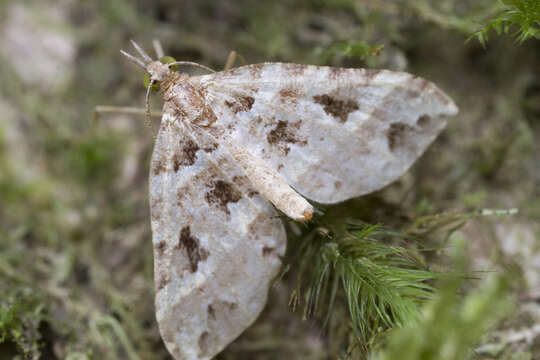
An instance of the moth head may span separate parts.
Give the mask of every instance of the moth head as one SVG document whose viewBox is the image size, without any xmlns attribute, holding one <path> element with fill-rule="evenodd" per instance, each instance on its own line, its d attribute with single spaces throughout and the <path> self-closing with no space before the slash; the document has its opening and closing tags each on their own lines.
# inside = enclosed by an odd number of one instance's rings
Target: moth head
<svg viewBox="0 0 540 360">
<path fill-rule="evenodd" d="M 178 65 L 183 65 L 196 66 L 212 72 L 216 72 L 214 70 L 194 62 L 186 61 L 178 61 L 170 56 L 164 56 L 163 50 L 159 41 L 155 40 L 153 42 L 154 47 L 158 60 L 153 60 L 138 44 L 131 40 L 131 43 L 140 56 L 140 58 L 134 56 L 122 50 L 119 51 L 129 60 L 146 71 L 143 77 L 143 85 L 150 91 L 158 91 L 160 82 L 167 80 L 173 72 L 178 71 Z"/>
<path fill-rule="evenodd" d="M 159 58 L 159 60 L 150 62 L 146 67 L 146 71 L 142 80 L 144 85 L 147 90 L 151 82 L 153 83 L 151 91 L 158 91 L 160 87 L 160 82 L 168 79 L 171 75 L 171 73 L 178 70 L 178 66 L 174 65 L 169 65 L 176 62 L 176 61 L 173 57 L 169 56 L 163 56 Z"/>
<path fill-rule="evenodd" d="M 156 40 L 153 41 L 154 47 L 158 60 L 152 59 L 138 44 L 133 41 L 131 43 L 139 55 L 141 57 L 136 57 L 122 50 L 119 51 L 129 60 L 138 66 L 144 69 L 145 73 L 142 78 L 145 89 L 151 87 L 150 91 L 155 91 L 159 90 L 159 83 L 169 78 L 172 72 L 178 70 L 177 62 L 172 56 L 164 56 L 161 44 Z"/>
<path fill-rule="evenodd" d="M 177 61 L 173 58 L 169 56 L 164 56 L 162 46 L 158 40 L 154 40 L 153 43 L 158 60 L 153 60 L 138 44 L 131 40 L 131 43 L 141 58 L 136 57 L 122 50 L 119 51 L 129 60 L 146 71 L 143 77 L 143 83 L 147 89 L 146 93 L 145 110 L 147 122 L 151 125 L 150 116 L 150 102 L 149 100 L 151 91 L 158 91 L 160 88 L 160 83 L 170 79 L 172 74 L 178 70 L 178 65 L 184 65 L 197 66 L 212 72 L 215 72 L 211 69 L 199 64 L 187 61 Z"/>
</svg>

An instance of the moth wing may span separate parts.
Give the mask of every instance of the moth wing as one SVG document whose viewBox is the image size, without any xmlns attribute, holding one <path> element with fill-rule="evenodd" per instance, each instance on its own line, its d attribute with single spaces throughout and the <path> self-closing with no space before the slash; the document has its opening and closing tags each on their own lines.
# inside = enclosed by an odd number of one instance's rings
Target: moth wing
<svg viewBox="0 0 540 360">
<path fill-rule="evenodd" d="M 286 245 L 286 237 L 283 226 L 273 207 L 253 189 L 242 171 L 225 150 L 206 135 L 192 129 L 187 131 L 181 121 L 174 118 L 166 104 L 152 158 L 150 174 L 150 200 L 154 255 L 156 311 L 159 328 L 167 348 L 176 359 L 209 359 L 222 350 L 253 322 L 265 305 L 270 282 L 278 274 Z"/>
<path fill-rule="evenodd" d="M 446 118 L 456 114 L 458 109 L 451 99 L 433 83 L 406 73 L 383 70 L 349 69 L 280 63 L 266 63 L 241 67 L 191 79 L 199 85 L 217 117 L 214 128 L 221 129 L 283 175 L 296 190 L 306 197 L 321 203 L 335 203 L 380 189 L 393 181 L 407 170 L 446 125 Z"/>
</svg>

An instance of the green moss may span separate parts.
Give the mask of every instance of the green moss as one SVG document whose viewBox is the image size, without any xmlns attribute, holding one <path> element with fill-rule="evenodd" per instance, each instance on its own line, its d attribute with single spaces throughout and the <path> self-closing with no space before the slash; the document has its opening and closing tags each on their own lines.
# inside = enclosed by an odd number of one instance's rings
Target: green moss
<svg viewBox="0 0 540 360">
<path fill-rule="evenodd" d="M 512 307 L 512 300 L 508 295 L 507 288 L 503 279 L 494 277 L 488 280 L 480 287 L 463 298 L 459 296 L 460 282 L 454 280 L 443 285 L 441 293 L 437 296 L 424 307 L 421 318 L 417 324 L 392 331 L 388 336 L 387 344 L 384 350 L 372 356 L 373 360 L 399 359 L 410 360 L 460 360 L 468 358 L 474 351 L 473 347 L 488 330 L 492 328 L 507 315 Z"/>
<path fill-rule="evenodd" d="M 331 226 L 320 224 L 303 239 L 296 253 L 300 266 L 298 277 L 298 285 L 291 298 L 293 308 L 298 304 L 303 304 L 305 317 L 315 314 L 324 318 L 326 324 L 340 299 L 344 299 L 348 309 L 353 331 L 360 347 L 365 351 L 376 335 L 390 328 L 403 326 L 414 322 L 418 315 L 418 305 L 432 297 L 434 289 L 428 282 L 441 276 L 428 270 L 417 252 L 389 244 L 388 240 L 402 235 L 385 228 L 358 223 L 349 223 L 338 226 Z"/>
<path fill-rule="evenodd" d="M 89 186 L 109 186 L 118 174 L 121 156 L 122 152 L 121 147 L 123 143 L 119 137 L 113 133 L 106 134 L 102 133 L 97 133 L 82 137 L 66 140 L 64 144 L 58 141 L 58 145 L 51 149 L 61 160 L 58 164 L 60 166 L 58 170 L 62 174 L 70 174 L 75 182 L 80 183 L 85 183 Z"/>
<path fill-rule="evenodd" d="M 33 289 L 10 282 L 2 284 L 1 289 L 3 294 L 0 300 L 0 350 L 3 344 L 14 343 L 21 354 L 30 359 L 36 359 L 40 358 L 42 346 L 42 337 L 39 330 L 40 326 L 46 319 L 46 312 L 43 300 Z"/>
<path fill-rule="evenodd" d="M 517 41 L 521 43 L 531 38 L 540 39 L 540 3 L 536 0 L 499 0 L 500 9 L 498 14 L 483 27 L 473 34 L 484 47 L 488 40 L 490 32 L 495 31 L 498 35 L 511 33 L 515 36 Z"/>
</svg>

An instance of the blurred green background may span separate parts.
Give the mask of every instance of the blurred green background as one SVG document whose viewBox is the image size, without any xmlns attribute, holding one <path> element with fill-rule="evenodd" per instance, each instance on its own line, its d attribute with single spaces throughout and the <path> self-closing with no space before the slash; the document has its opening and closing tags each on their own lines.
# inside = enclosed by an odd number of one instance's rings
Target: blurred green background
<svg viewBox="0 0 540 360">
<path fill-rule="evenodd" d="M 477 350 L 445 357 L 426 352 L 410 359 L 456 359 L 466 356 L 490 359 L 540 359 L 540 142 L 540 42 L 533 37 L 519 44 L 514 34 L 520 26 L 509 27 L 507 35 L 492 31 L 485 47 L 472 35 L 514 3 L 526 4 L 525 11 L 540 13 L 539 1 L 445 0 L 278 0 L 274 1 L 220 0 L 153 0 L 40 1 L 0 0 L 0 359 L 170 359 L 160 340 L 154 316 L 152 269 L 153 262 L 147 195 L 147 177 L 153 137 L 141 116 L 103 115 L 94 122 L 95 105 L 144 106 L 142 71 L 120 57 L 119 49 L 129 50 L 129 38 L 150 51 L 152 38 L 160 39 L 167 55 L 221 69 L 233 49 L 249 63 L 280 61 L 349 67 L 385 68 L 410 72 L 435 82 L 457 102 L 461 112 L 416 164 L 401 180 L 373 195 L 325 209 L 326 218 L 351 219 L 383 224 L 397 231 L 419 234 L 418 218 L 434 214 L 470 212 L 480 208 L 520 208 L 517 215 L 498 217 L 476 217 L 443 239 L 463 217 L 444 223 L 445 217 L 431 218 L 437 225 L 418 235 L 424 247 L 446 249 L 423 256 L 428 268 L 444 269 L 449 260 L 443 253 L 463 244 L 467 271 L 495 271 L 506 276 L 507 286 L 503 293 L 491 289 L 473 300 L 487 308 L 498 297 L 516 298 L 515 309 L 477 343 L 455 342 Z M 337 324 L 324 327 L 319 317 L 303 318 L 301 309 L 292 310 L 287 303 L 296 283 L 298 259 L 291 255 L 284 261 L 289 270 L 271 291 L 269 304 L 257 323 L 222 353 L 221 359 L 308 359 L 363 358 L 374 349 L 397 349 L 399 340 L 368 343 L 358 353 L 345 304 L 334 308 Z M 477 286 L 474 280 L 453 290 L 465 295 Z M 441 338 L 457 338 L 450 318 Z M 290 242 L 313 230 L 313 225 L 290 236 Z M 445 313 L 444 301 L 431 306 L 435 313 Z M 153 110 L 161 107 L 157 94 L 152 100 Z"/>
</svg>

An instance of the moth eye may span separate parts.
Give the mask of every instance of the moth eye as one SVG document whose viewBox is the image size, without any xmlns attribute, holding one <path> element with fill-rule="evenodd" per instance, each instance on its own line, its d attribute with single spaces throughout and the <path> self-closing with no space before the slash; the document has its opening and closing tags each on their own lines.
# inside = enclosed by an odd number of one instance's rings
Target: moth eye
<svg viewBox="0 0 540 360">
<path fill-rule="evenodd" d="M 170 56 L 164 56 L 160 58 L 159 61 L 164 64 L 173 63 L 177 61 L 176 59 Z M 178 66 L 174 65 L 169 67 L 171 68 L 169 69 L 176 71 L 178 70 Z"/>
<path fill-rule="evenodd" d="M 150 75 L 149 73 L 145 73 L 142 80 L 145 88 L 148 89 L 148 87 L 150 83 Z M 152 86 L 152 91 L 159 91 L 160 87 L 159 83 L 158 81 L 154 81 L 154 83 Z"/>
</svg>

